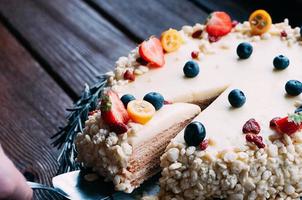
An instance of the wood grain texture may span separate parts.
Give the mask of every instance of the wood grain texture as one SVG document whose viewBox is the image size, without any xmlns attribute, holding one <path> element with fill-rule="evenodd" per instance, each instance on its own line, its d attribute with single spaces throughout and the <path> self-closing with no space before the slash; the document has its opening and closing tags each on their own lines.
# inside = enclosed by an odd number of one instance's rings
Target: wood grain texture
<svg viewBox="0 0 302 200">
<path fill-rule="evenodd" d="M 301 8 L 302 4 L 302 0 L 293 0 L 289 1 L 279 0 L 267 0 L 263 1 L 255 0 L 247 0 L 243 1 L 235 0 L 226 0 L 228 1 L 220 0 L 192 0 L 197 5 L 204 9 L 211 11 L 220 10 L 228 12 L 234 19 L 241 21 L 248 20 L 249 15 L 255 10 L 260 9 L 264 9 L 268 11 L 272 17 L 274 23 L 280 22 L 284 20 L 285 18 L 289 18 L 291 25 L 296 26 L 301 26 L 302 22 Z"/>
<path fill-rule="evenodd" d="M 89 2 L 92 2 L 100 12 L 105 12 L 113 18 L 122 24 L 133 34 L 137 36 L 143 40 L 147 38 L 152 35 L 159 35 L 165 30 L 169 28 L 173 28 L 180 29 L 183 25 L 190 24 L 192 25 L 198 22 L 202 24 L 208 15 L 208 14 L 189 1 L 179 0 L 164 0 L 166 1 L 158 0 L 147 1 L 141 0 L 89 0 Z"/>
<path fill-rule="evenodd" d="M 134 47 L 134 43 L 116 28 L 98 14 L 86 4 L 81 1 L 75 0 L 70 0 L 66 1 L 56 0 L 47 1 L 43 0 L 2 0 L 0 3 L 0 12 L 3 17 L 18 33 L 41 59 L 43 59 L 58 76 L 78 94 L 82 91 L 84 83 L 92 83 L 96 80 L 95 75 L 106 72 L 114 67 L 114 61 L 119 57 L 128 53 L 129 50 Z"/>
<path fill-rule="evenodd" d="M 46 184 L 50 184 L 51 177 L 56 174 L 57 166 L 56 160 L 58 153 L 50 144 L 49 137 L 54 134 L 58 125 L 64 123 L 64 109 L 72 104 L 71 100 L 46 73 L 19 44 L 0 23 L 0 95 L 0 142 L 8 156 L 11 158 L 16 165 L 26 176 L 34 181 L 40 182 Z M 34 196 L 38 199 L 57 199 L 46 194 L 48 193 L 39 192 Z"/>
</svg>

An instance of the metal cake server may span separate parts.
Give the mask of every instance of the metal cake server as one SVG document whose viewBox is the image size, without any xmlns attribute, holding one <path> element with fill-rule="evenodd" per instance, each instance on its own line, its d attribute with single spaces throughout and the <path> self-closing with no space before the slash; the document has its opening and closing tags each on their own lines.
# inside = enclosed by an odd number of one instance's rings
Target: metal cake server
<svg viewBox="0 0 302 200">
<path fill-rule="evenodd" d="M 32 189 L 38 189 L 47 190 L 55 193 L 68 199 L 77 200 L 106 200 L 110 199 L 117 200 L 121 199 L 128 200 L 134 200 L 138 197 L 144 195 L 153 195 L 157 194 L 159 190 L 159 186 L 157 184 L 158 176 L 153 177 L 139 188 L 130 194 L 128 194 L 121 192 L 115 192 L 112 183 L 104 182 L 101 178 L 93 181 L 87 181 L 84 177 L 88 174 L 79 170 L 77 171 L 69 172 L 53 177 L 52 182 L 54 187 L 50 187 L 37 183 L 31 182 L 27 182 Z"/>
</svg>

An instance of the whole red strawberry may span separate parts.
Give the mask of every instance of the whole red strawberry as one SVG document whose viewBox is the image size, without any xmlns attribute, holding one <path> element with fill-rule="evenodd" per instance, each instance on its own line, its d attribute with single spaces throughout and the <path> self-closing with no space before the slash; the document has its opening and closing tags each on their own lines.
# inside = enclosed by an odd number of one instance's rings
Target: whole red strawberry
<svg viewBox="0 0 302 200">
<path fill-rule="evenodd" d="M 287 135 L 291 135 L 298 131 L 300 128 L 301 130 L 301 123 L 299 123 L 289 119 L 289 117 L 283 117 L 285 118 L 281 118 L 275 121 L 276 125 L 276 129 L 278 133 L 287 134 Z"/>
<path fill-rule="evenodd" d="M 218 38 L 227 34 L 231 31 L 232 27 L 232 22 L 230 17 L 227 13 L 219 11 L 215 12 L 213 12 L 209 17 L 206 24 L 206 31 L 208 32 L 209 36 L 213 36 L 217 38 Z"/>
<path fill-rule="evenodd" d="M 105 92 L 102 98 L 101 103 L 101 115 L 104 122 L 109 126 L 111 130 L 119 134 L 126 132 L 128 128 L 127 127 L 126 125 L 130 119 L 128 113 L 119 97 L 118 96 L 113 90 L 107 90 L 109 91 Z"/>
</svg>

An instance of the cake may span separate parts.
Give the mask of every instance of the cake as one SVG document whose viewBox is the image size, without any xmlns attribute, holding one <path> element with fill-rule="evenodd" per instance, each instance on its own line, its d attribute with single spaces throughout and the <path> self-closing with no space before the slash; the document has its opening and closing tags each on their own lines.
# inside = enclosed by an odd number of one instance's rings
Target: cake
<svg viewBox="0 0 302 200">
<path fill-rule="evenodd" d="M 131 192 L 144 181 L 159 171 L 159 163 L 162 169 L 160 181 L 160 199 L 211 199 L 215 198 L 240 199 L 298 199 L 302 194 L 302 137 L 301 133 L 302 111 L 302 82 L 302 60 L 300 55 L 302 48 L 300 28 L 291 28 L 286 20 L 281 23 L 273 24 L 270 15 L 261 9 L 251 14 L 249 21 L 241 23 L 234 21 L 224 12 L 213 12 L 205 24 L 197 24 L 193 26 L 185 26 L 179 31 L 172 29 L 163 32 L 160 39 L 153 36 L 141 44 L 126 57 L 119 58 L 114 71 L 108 73 L 108 86 L 101 99 L 99 109 L 92 113 L 86 122 L 84 131 L 77 136 L 76 143 L 78 154 L 77 160 L 114 183 L 117 190 Z"/>
</svg>

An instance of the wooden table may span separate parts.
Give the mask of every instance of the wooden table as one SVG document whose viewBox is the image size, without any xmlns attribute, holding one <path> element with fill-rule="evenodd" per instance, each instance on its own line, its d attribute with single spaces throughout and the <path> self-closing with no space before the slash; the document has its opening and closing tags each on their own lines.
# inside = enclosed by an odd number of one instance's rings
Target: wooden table
<svg viewBox="0 0 302 200">
<path fill-rule="evenodd" d="M 210 12 L 214 10 L 225 10 L 238 20 L 246 20 L 250 12 L 258 7 L 251 0 L 245 1 L 243 5 L 238 5 L 238 0 L 227 1 L 219 0 L 194 0 L 190 1 L 180 0 L 97 0 L 91 1 L 67 0 L 0 0 L 0 7 L 0 142 L 3 146 L 4 150 L 28 179 L 46 184 L 50 184 L 51 177 L 55 175 L 58 165 L 56 159 L 59 151 L 52 147 L 50 138 L 57 130 L 57 126 L 65 124 L 66 108 L 71 107 L 73 101 L 77 99 L 83 88 L 84 83 L 92 84 L 96 79 L 96 75 L 112 70 L 116 59 L 126 54 L 145 38 L 151 35 L 159 35 L 162 31 L 171 27 L 179 29 L 186 24 L 203 23 Z M 271 1 L 267 0 L 262 6 L 273 13 L 273 18 L 278 21 L 288 15 L 296 25 L 301 19 L 297 5 L 280 12 L 285 1 L 274 1 L 274 7 L 270 6 Z M 35 193 L 35 199 L 58 199 L 45 192 Z M 302 4 L 297 0 L 293 1 L 297 4 Z"/>
</svg>

